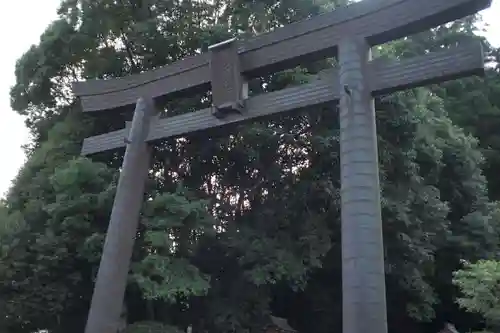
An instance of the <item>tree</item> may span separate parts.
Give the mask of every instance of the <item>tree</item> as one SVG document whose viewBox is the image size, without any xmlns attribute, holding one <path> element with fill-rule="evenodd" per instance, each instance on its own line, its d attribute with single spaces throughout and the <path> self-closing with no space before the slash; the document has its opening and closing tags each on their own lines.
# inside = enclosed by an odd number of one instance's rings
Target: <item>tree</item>
<svg viewBox="0 0 500 333">
<path fill-rule="evenodd" d="M 498 168 L 499 153 L 495 130 L 499 111 L 498 88 L 499 76 L 498 67 L 495 62 L 498 57 L 498 50 L 494 49 L 484 38 L 477 35 L 477 27 L 480 22 L 480 16 L 472 16 L 395 43 L 397 51 L 404 56 L 419 54 L 441 48 L 445 48 L 464 43 L 468 43 L 474 39 L 482 41 L 485 50 L 486 74 L 485 78 L 473 77 L 454 81 L 431 87 L 431 91 L 441 98 L 449 118 L 457 125 L 463 128 L 466 133 L 478 138 L 476 149 L 480 150 L 483 157 L 470 162 L 470 170 L 476 169 L 482 169 L 487 182 L 481 186 L 481 192 L 484 197 L 484 186 L 486 185 L 488 197 L 492 200 L 498 200 L 499 196 L 498 187 L 498 178 L 495 172 Z M 473 262 L 481 258 L 493 258 L 497 256 L 495 246 L 487 248 L 480 245 L 475 250 L 469 247 L 467 239 L 471 236 L 480 234 L 475 226 L 465 228 L 458 223 L 455 228 L 455 233 L 462 236 L 453 237 L 454 241 L 449 243 L 440 251 L 438 267 L 440 272 L 436 277 L 434 284 L 440 293 L 441 304 L 436 308 L 438 317 L 443 321 L 452 321 L 460 325 L 464 325 L 464 329 L 470 326 L 468 321 L 473 322 L 477 320 L 477 316 L 469 316 L 456 306 L 455 300 L 458 296 L 457 290 L 450 283 L 453 272 L 461 267 L 460 260 L 470 257 Z M 492 235 L 497 235 L 493 230 L 498 230 L 495 203 L 490 204 Z M 470 184 L 478 184 L 476 175 Z M 474 201 L 466 201 L 467 204 Z M 465 251 L 468 247 L 470 252 Z M 463 234 L 468 232 L 469 236 Z"/>
<path fill-rule="evenodd" d="M 79 145 L 71 141 L 71 137 L 79 132 L 72 119 L 68 118 L 49 132 L 49 139 L 36 150 L 20 173 L 8 196 L 6 208 L 12 216 L 17 216 L 24 222 L 22 227 L 15 230 L 9 235 L 11 241 L 4 244 L 0 265 L 0 287 L 7 306 L 3 313 L 7 318 L 7 327 L 14 332 L 16 328 L 31 331 L 44 328 L 60 327 L 62 332 L 82 324 L 82 320 L 75 313 L 86 307 L 89 292 L 92 288 L 92 271 L 95 264 L 94 254 L 101 246 L 95 243 L 93 236 L 96 232 L 101 232 L 110 210 L 113 196 L 114 172 L 102 164 L 97 164 L 85 159 L 75 159 L 74 154 Z"/>
<path fill-rule="evenodd" d="M 492 260 L 481 260 L 473 264 L 467 262 L 462 269 L 455 272 L 453 281 L 460 289 L 463 295 L 457 301 L 460 306 L 468 311 L 481 314 L 486 319 L 488 327 L 493 329 L 498 328 L 500 321 L 500 262 Z"/>
<path fill-rule="evenodd" d="M 183 331 L 190 325 L 194 332 L 238 332 L 260 330 L 268 313 L 289 318 L 293 326 L 304 331 L 330 332 L 341 325 L 341 302 L 339 216 L 338 122 L 334 104 L 218 132 L 170 140 L 156 145 L 143 213 L 137 236 L 126 299 L 127 318 L 131 331 L 157 327 Z M 204 50 L 208 45 L 236 34 L 256 34 L 313 15 L 342 2 L 282 0 L 278 1 L 97 1 L 63 0 L 59 20 L 49 27 L 37 44 L 22 57 L 16 67 L 17 82 L 11 92 L 13 108 L 26 116 L 35 139 L 27 162 L 6 199 L 0 222 L 22 221 L 17 229 L 7 229 L 0 265 L 0 298 L 6 306 L 5 326 L 12 332 L 30 332 L 42 328 L 57 332 L 82 332 L 112 201 L 121 155 L 113 151 L 86 160 L 78 157 L 83 137 L 123 127 L 129 115 L 122 112 L 94 117 L 82 115 L 67 89 L 72 81 L 81 78 L 110 78 L 151 69 Z M 461 129 L 455 113 L 461 95 L 483 87 L 481 81 L 471 81 L 470 85 L 456 83 L 412 90 L 377 99 L 377 103 L 390 328 L 394 331 L 410 331 L 453 308 L 452 272 L 458 268 L 461 259 L 474 261 L 497 253 L 496 203 L 488 201 L 487 181 L 482 174 L 483 157 L 480 150 L 484 142 L 473 137 L 474 132 Z M 380 53 L 393 57 L 424 52 L 458 36 L 453 30 L 437 30 L 380 48 Z M 326 61 L 250 81 L 251 94 L 275 90 L 307 80 L 312 73 L 331 65 Z M 164 105 L 166 117 L 194 110 L 207 104 L 204 94 L 190 98 L 173 100 Z"/>
</svg>

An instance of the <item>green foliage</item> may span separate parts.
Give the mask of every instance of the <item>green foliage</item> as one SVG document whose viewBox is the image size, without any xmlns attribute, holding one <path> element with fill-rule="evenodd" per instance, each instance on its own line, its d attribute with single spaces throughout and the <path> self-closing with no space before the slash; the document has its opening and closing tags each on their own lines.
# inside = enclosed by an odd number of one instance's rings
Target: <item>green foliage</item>
<svg viewBox="0 0 500 333">
<path fill-rule="evenodd" d="M 174 327 L 162 324 L 158 322 L 151 322 L 145 321 L 143 322 L 138 322 L 131 325 L 126 329 L 125 333 L 180 333 L 183 332 Z"/>
<path fill-rule="evenodd" d="M 207 210 L 207 202 L 203 200 L 194 200 L 185 196 L 190 194 L 184 189 L 180 188 L 173 194 L 167 193 L 159 195 L 146 203 L 144 216 L 147 229 L 144 235 L 144 243 L 146 254 L 133 268 L 133 278 L 143 292 L 146 299 L 161 299 L 175 303 L 177 296 L 184 299 L 191 296 L 205 296 L 210 286 L 210 276 L 202 273 L 189 261 L 195 253 L 200 238 L 213 236 L 215 232 L 213 228 L 214 220 Z"/>
<path fill-rule="evenodd" d="M 134 270 L 136 272 L 133 277 L 143 291 L 145 299 L 160 299 L 174 302 L 177 297 L 202 296 L 206 294 L 209 288 L 209 277 L 200 273 L 196 267 L 190 264 L 187 260 L 178 258 L 171 258 L 154 254 L 150 254 L 137 265 Z"/>
<path fill-rule="evenodd" d="M 462 269 L 455 272 L 453 282 L 459 288 L 463 296 L 457 299 L 459 305 L 468 311 L 481 314 L 488 321 L 490 325 L 498 327 L 500 323 L 500 262 L 492 260 L 481 260 L 473 264 L 467 262 Z"/>
<path fill-rule="evenodd" d="M 1 258 L 0 276 L 2 295 L 9 300 L 4 313 L 14 322 L 22 320 L 19 324 L 30 327 L 33 323 L 50 325 L 50 321 L 60 321 L 60 316 L 78 305 L 84 299 L 89 299 L 87 294 L 89 286 L 85 284 L 87 277 L 84 267 L 89 264 L 84 254 L 85 238 L 90 236 L 90 229 L 98 230 L 95 217 L 101 215 L 106 216 L 101 203 L 106 200 L 103 195 L 113 195 L 105 190 L 114 175 L 103 165 L 96 165 L 87 159 L 71 161 L 55 170 L 51 177 L 46 191 L 53 195 L 47 199 L 41 198 L 29 200 L 26 204 L 26 221 L 43 221 L 43 224 L 31 225 L 15 234 L 15 240 Z M 19 313 L 27 313 L 21 318 L 17 318 Z"/>
<path fill-rule="evenodd" d="M 25 330 L 49 327 L 72 319 L 62 317 L 83 306 L 89 297 L 88 291 L 91 287 L 86 267 L 97 262 L 89 262 L 85 256 L 86 238 L 91 236 L 92 232 L 102 232 L 102 223 L 106 221 L 109 213 L 114 192 L 108 190 L 114 179 L 114 173 L 103 164 L 94 163 L 87 159 L 74 159 L 77 145 L 71 142 L 70 138 L 79 132 L 71 128 L 74 123 L 70 116 L 67 121 L 58 124 L 50 133 L 49 140 L 36 150 L 20 173 L 6 201 L 7 219 L 1 221 L 1 225 L 8 225 L 9 221 L 24 221 L 16 227 L 10 229 L 9 242 L 2 243 L 3 249 L 0 261 L 0 289 L 5 300 L 3 313 L 7 316 L 7 327 L 23 326 Z"/>
<path fill-rule="evenodd" d="M 1 244 L 7 244 L 10 240 L 9 238 L 14 234 L 26 227 L 25 223 L 21 216 L 17 213 L 10 213 L 4 202 L 0 202 L 0 240 Z"/>
<path fill-rule="evenodd" d="M 289 318 L 294 328 L 321 333 L 341 328 L 339 134 L 335 107 L 323 107 L 239 126 L 235 130 L 186 137 L 156 144 L 140 226 L 137 233 L 127 293 L 128 332 L 183 331 L 191 325 L 194 332 L 248 332 L 261 329 L 268 313 Z M 61 3 L 58 18 L 16 64 L 17 81 L 11 92 L 13 109 L 26 116 L 34 138 L 28 158 L 0 210 L 0 306 L 2 331 L 26 333 L 46 328 L 53 332 L 83 332 L 93 285 L 113 201 L 121 155 L 113 152 L 87 159 L 79 157 L 83 137 L 122 128 L 129 115 L 117 112 L 91 119 L 82 115 L 68 89 L 74 80 L 119 77 L 155 68 L 202 51 L 209 45 L 234 35 L 254 35 L 335 7 L 345 1 L 262 0 L 254 1 L 94 1 L 66 0 Z M 462 320 L 463 327 L 477 326 L 478 318 L 466 317 L 454 302 L 458 292 L 452 283 L 453 272 L 460 268 L 461 260 L 475 261 L 498 256 L 499 205 L 491 199 L 498 199 L 496 170 L 500 147 L 496 144 L 495 119 L 500 109 L 498 71 L 492 68 L 485 79 L 474 78 L 385 96 L 376 101 L 390 329 L 397 332 L 415 329 L 423 322 Z M 411 56 L 461 43 L 473 34 L 474 18 L 469 18 L 381 47 L 377 53 L 389 57 Z M 250 81 L 253 95 L 305 82 L 328 61 Z M 201 95 L 164 104 L 168 116 L 193 111 L 204 105 L 206 99 Z M 488 48 L 488 56 L 494 58 L 499 53 Z"/>
</svg>

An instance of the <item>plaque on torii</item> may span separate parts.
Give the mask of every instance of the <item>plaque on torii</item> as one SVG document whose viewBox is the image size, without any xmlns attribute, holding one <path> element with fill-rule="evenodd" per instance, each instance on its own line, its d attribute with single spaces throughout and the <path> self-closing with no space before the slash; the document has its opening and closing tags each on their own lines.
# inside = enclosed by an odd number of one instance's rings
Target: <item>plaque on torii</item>
<svg viewBox="0 0 500 333">
<path fill-rule="evenodd" d="M 343 333 L 387 333 L 384 263 L 374 100 L 377 95 L 462 77 L 484 74 L 484 57 L 480 43 L 475 42 L 403 60 L 371 59 L 371 47 L 419 32 L 473 14 L 491 5 L 491 0 L 364 0 L 244 41 L 233 39 L 212 46 L 207 53 L 187 58 L 167 66 L 140 74 L 109 80 L 97 80 L 75 83 L 73 91 L 81 101 L 83 112 L 99 112 L 136 105 L 132 121 L 124 129 L 90 137 L 84 140 L 81 154 L 89 155 L 109 150 L 125 148 L 125 153 L 85 333 L 114 333 L 121 311 L 132 249 L 144 193 L 144 185 L 150 165 L 150 143 L 157 141 L 316 105 L 340 102 L 341 205 Z M 330 56 L 337 56 L 340 68 L 325 70 L 309 83 L 248 98 L 246 80 Z M 211 89 L 213 105 L 206 109 L 164 119 L 155 117 L 154 99 L 188 94 Z"/>
</svg>

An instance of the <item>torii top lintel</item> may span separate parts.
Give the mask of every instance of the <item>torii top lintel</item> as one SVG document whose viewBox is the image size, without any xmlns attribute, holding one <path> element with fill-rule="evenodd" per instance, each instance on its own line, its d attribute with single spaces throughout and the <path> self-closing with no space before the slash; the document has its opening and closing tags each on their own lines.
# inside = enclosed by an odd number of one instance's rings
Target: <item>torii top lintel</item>
<svg viewBox="0 0 500 333">
<path fill-rule="evenodd" d="M 236 47 L 241 72 L 246 77 L 252 77 L 293 67 L 299 64 L 335 55 L 338 42 L 347 36 L 365 37 L 370 45 L 377 45 L 440 25 L 475 13 L 490 6 L 492 0 L 363 0 L 322 15 L 286 26 L 245 41 L 238 41 Z M 190 92 L 201 89 L 208 90 L 211 82 L 210 59 L 210 51 L 181 60 L 170 65 L 143 73 L 120 78 L 105 80 L 92 80 L 74 83 L 74 94 L 81 99 L 83 111 L 103 111 L 134 104 L 139 97 L 157 97 Z"/>
</svg>

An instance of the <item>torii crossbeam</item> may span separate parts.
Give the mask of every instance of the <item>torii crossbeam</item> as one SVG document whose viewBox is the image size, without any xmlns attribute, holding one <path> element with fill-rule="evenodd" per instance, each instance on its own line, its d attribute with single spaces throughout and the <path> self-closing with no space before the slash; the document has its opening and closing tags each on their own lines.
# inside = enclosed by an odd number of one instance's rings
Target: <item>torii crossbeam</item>
<svg viewBox="0 0 500 333">
<path fill-rule="evenodd" d="M 144 184 L 149 166 L 150 142 L 183 135 L 321 104 L 340 102 L 341 189 L 343 309 L 343 333 L 387 333 L 384 263 L 374 101 L 375 95 L 472 75 L 481 75 L 484 71 L 484 57 L 480 43 L 472 43 L 400 61 L 371 59 L 371 47 L 422 31 L 477 12 L 492 5 L 490 0 L 365 0 L 338 9 L 332 12 L 287 26 L 246 41 L 231 40 L 215 45 L 206 53 L 190 57 L 163 68 L 118 79 L 86 81 L 75 84 L 74 91 L 81 101 L 84 112 L 100 112 L 137 104 L 133 119 L 124 129 L 90 137 L 84 140 L 81 154 L 86 155 L 126 147 L 125 154 L 85 333 L 115 333 L 122 305 L 130 259 L 144 193 Z M 256 76 L 270 73 L 330 56 L 338 56 L 339 68 L 326 70 L 310 83 L 248 98 L 246 80 Z M 165 119 L 154 117 L 153 99 L 168 98 L 212 89 L 213 107 Z"/>
</svg>

